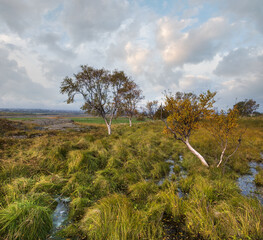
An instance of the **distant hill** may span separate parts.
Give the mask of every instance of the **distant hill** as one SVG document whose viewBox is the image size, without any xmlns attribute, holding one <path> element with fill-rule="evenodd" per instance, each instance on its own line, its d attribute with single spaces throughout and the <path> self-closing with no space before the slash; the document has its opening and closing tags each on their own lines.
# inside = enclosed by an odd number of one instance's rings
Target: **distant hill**
<svg viewBox="0 0 263 240">
<path fill-rule="evenodd" d="M 59 110 L 41 109 L 32 109 L 14 108 L 0 108 L 0 116 L 4 116 L 23 115 L 66 115 L 70 114 L 75 115 L 80 115 L 84 114 L 84 112 L 79 110 Z"/>
</svg>

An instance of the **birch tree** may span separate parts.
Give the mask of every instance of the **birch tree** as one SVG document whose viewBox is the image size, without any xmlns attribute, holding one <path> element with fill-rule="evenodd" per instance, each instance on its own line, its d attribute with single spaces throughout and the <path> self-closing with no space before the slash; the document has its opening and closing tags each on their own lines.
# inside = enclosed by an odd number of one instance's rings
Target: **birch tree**
<svg viewBox="0 0 263 240">
<path fill-rule="evenodd" d="M 189 140 L 192 133 L 200 127 L 203 120 L 210 118 L 213 112 L 214 97 L 217 93 L 208 91 L 207 92 L 198 96 L 194 94 L 190 93 L 181 93 L 179 92 L 174 95 L 170 94 L 165 94 L 165 109 L 168 113 L 168 116 L 164 123 L 166 124 L 165 131 L 167 133 L 171 133 L 176 140 L 182 141 L 195 156 L 200 159 L 201 163 L 207 167 L 209 166 L 208 164 L 202 155 L 192 147 Z"/>
<path fill-rule="evenodd" d="M 158 108 L 158 101 L 156 100 L 152 101 L 148 101 L 146 104 L 146 109 L 148 117 L 152 119 L 153 120 L 155 114 Z"/>
<path fill-rule="evenodd" d="M 122 95 L 122 109 L 121 113 L 125 114 L 128 117 L 129 121 L 129 125 L 132 126 L 132 118 L 137 112 L 137 106 L 139 102 L 140 101 L 145 98 L 142 95 L 142 90 L 140 90 L 138 86 L 134 81 L 130 80 L 126 82 L 124 87 L 123 89 L 124 93 Z"/>
<path fill-rule="evenodd" d="M 83 97 L 84 103 L 81 108 L 83 110 L 88 113 L 99 116 L 103 118 L 107 127 L 109 136 L 111 133 L 111 127 L 113 118 L 116 114 L 121 105 L 122 94 L 125 94 L 124 86 L 129 82 L 129 78 L 125 74 L 123 71 L 118 71 L 116 70 L 112 73 L 104 69 L 96 69 L 92 67 L 86 65 L 82 65 L 80 73 L 74 74 L 74 78 L 65 77 L 65 78 L 61 84 L 60 91 L 63 94 L 67 94 L 68 96 L 67 103 L 73 103 L 75 99 L 75 96 L 79 94 Z"/>
<path fill-rule="evenodd" d="M 209 132 L 212 134 L 219 145 L 221 149 L 221 152 L 219 160 L 217 164 L 217 168 L 218 167 L 224 162 L 225 163 L 235 154 L 239 147 L 240 146 L 243 133 L 239 131 L 238 126 L 239 128 L 238 123 L 239 111 L 237 107 L 233 107 L 232 109 L 228 109 L 226 112 L 222 110 L 218 113 L 214 113 L 211 119 L 207 124 Z M 231 152 L 226 150 L 231 149 Z"/>
</svg>

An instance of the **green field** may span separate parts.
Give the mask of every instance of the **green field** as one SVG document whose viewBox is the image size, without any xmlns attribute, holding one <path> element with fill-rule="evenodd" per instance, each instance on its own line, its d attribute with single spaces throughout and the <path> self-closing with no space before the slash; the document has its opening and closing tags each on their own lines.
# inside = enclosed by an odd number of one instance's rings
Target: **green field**
<svg viewBox="0 0 263 240">
<path fill-rule="evenodd" d="M 36 119 L 40 119 L 37 117 L 14 117 L 10 118 L 6 118 L 7 120 L 16 121 L 28 121 Z"/>
<path fill-rule="evenodd" d="M 69 118 L 76 122 L 82 123 L 93 124 L 105 124 L 105 122 L 103 118 L 97 117 L 83 117 L 79 118 Z M 128 124 L 129 122 L 128 118 L 124 118 L 123 117 L 115 119 L 112 120 L 112 124 L 120 124 L 124 123 Z M 135 119 L 137 118 L 133 118 L 132 121 L 132 123 L 144 122 L 143 121 L 139 121 Z"/>
</svg>

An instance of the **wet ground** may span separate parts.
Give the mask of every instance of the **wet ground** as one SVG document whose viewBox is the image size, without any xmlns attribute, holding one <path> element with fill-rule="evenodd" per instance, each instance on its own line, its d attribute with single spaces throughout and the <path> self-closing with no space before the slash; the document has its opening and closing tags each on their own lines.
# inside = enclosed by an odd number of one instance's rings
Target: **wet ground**
<svg viewBox="0 0 263 240">
<path fill-rule="evenodd" d="M 172 217 L 166 214 L 164 214 L 162 222 L 163 222 L 163 227 L 165 231 L 165 235 L 163 239 L 166 240 L 187 240 L 185 239 L 192 240 L 200 240 L 203 238 L 197 237 L 199 238 L 194 238 L 187 232 L 183 230 L 184 220 L 183 222 L 183 218 L 181 222 L 175 222 Z"/>
<path fill-rule="evenodd" d="M 241 190 L 241 194 L 245 196 L 250 196 L 258 198 L 262 205 L 263 203 L 263 187 L 256 186 L 254 181 L 255 179 L 256 174 L 258 173 L 257 169 L 258 167 L 263 169 L 263 163 L 251 162 L 249 163 L 250 167 L 250 170 L 251 174 L 244 175 L 240 177 L 239 177 L 237 182 L 239 187 Z"/>
<path fill-rule="evenodd" d="M 49 236 L 48 240 L 62 240 L 66 239 L 55 235 L 59 232 L 57 231 L 59 231 L 64 228 L 67 223 L 69 211 L 69 205 L 70 199 L 68 198 L 63 198 L 59 197 L 54 200 L 58 203 L 56 208 L 53 214 L 53 228 L 50 237 Z"/>
<path fill-rule="evenodd" d="M 165 235 L 163 239 L 168 240 L 182 240 L 187 239 L 191 240 L 200 239 L 202 238 L 194 238 L 187 232 L 183 230 L 184 221 L 182 220 L 178 222 L 175 222 L 173 218 L 165 213 L 162 220 Z M 172 180 L 172 176 L 175 175 L 174 168 L 175 166 L 179 166 L 180 171 L 176 174 L 179 176 L 175 179 L 178 183 L 181 178 L 186 178 L 187 174 L 187 172 L 183 169 L 182 164 L 183 158 L 180 154 L 178 163 L 174 163 L 176 161 L 169 159 L 165 161 L 170 164 L 170 168 L 169 172 L 167 176 L 163 178 L 157 183 L 159 186 L 162 185 L 165 180 L 165 179 Z M 180 198 L 184 197 L 184 195 L 180 188 L 178 186 L 178 194 Z"/>
</svg>

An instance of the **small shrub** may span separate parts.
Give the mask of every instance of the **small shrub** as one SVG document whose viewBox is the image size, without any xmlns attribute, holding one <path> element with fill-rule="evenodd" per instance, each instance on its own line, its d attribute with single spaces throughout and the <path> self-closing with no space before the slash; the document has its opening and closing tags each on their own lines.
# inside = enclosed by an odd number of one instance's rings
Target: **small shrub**
<svg viewBox="0 0 263 240">
<path fill-rule="evenodd" d="M 138 115 L 137 114 L 136 121 L 145 121 L 145 116 L 142 114 Z"/>
</svg>

